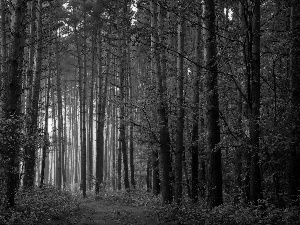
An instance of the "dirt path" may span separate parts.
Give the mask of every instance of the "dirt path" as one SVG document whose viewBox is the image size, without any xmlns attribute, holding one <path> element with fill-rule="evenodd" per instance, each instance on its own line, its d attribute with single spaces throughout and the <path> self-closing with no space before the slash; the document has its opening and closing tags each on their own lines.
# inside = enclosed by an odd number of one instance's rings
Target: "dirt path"
<svg viewBox="0 0 300 225">
<path fill-rule="evenodd" d="M 85 200 L 80 203 L 79 208 L 73 215 L 64 220 L 54 220 L 48 225 L 68 225 L 72 224 L 85 225 L 155 225 L 159 224 L 155 219 L 153 213 L 149 208 L 142 207 L 123 205 L 117 202 L 109 201 L 105 199 L 100 199 L 98 200 Z"/>
</svg>

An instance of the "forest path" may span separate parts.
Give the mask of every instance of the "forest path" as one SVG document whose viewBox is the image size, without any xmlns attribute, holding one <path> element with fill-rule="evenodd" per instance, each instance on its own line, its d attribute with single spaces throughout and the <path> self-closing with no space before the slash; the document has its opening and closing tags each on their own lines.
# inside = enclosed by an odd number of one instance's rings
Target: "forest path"
<svg viewBox="0 0 300 225">
<path fill-rule="evenodd" d="M 87 199 L 81 201 L 78 209 L 72 216 L 68 216 L 68 219 L 60 220 L 54 220 L 49 223 L 49 225 L 69 225 L 73 224 L 84 225 L 156 225 L 161 224 L 155 220 L 155 216 L 151 209 L 146 207 L 140 206 L 125 205 L 115 201 L 111 201 L 107 199 L 102 198 L 97 200 Z"/>
</svg>

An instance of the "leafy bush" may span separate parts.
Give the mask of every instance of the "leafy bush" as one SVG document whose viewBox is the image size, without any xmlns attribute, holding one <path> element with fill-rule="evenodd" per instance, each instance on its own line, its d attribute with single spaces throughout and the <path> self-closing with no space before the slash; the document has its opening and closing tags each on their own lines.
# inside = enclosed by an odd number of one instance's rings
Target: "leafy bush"
<svg viewBox="0 0 300 225">
<path fill-rule="evenodd" d="M 292 225 L 300 224 L 300 209 L 296 207 L 285 209 L 280 209 L 275 207 L 271 205 L 268 205 L 264 208 L 262 208 L 250 205 L 236 205 L 224 204 L 211 210 L 207 209 L 200 204 L 185 203 L 180 206 L 173 204 L 161 207 L 157 207 L 156 211 L 160 221 L 164 223 L 172 222 L 172 224 L 191 225 L 218 225 L 222 224 L 239 225 L 265 224 Z"/>
<path fill-rule="evenodd" d="M 62 191 L 50 186 L 46 186 L 42 188 L 37 188 L 31 191 L 27 191 L 23 190 L 19 191 L 16 196 L 16 204 L 15 208 L 11 209 L 5 209 L 4 205 L 0 205 L 0 225 L 25 224 L 31 225 L 38 224 L 45 224 L 51 220 L 59 219 L 65 217 L 66 214 L 70 214 L 75 211 L 78 207 L 78 203 L 76 199 L 70 193 L 66 191 Z"/>
</svg>

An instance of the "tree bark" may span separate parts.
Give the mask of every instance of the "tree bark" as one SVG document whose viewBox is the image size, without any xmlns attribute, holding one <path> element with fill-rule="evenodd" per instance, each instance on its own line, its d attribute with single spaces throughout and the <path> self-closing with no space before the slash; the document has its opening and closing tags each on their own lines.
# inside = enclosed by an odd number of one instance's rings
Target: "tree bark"
<svg viewBox="0 0 300 225">
<path fill-rule="evenodd" d="M 46 94 L 45 99 L 46 97 L 45 104 L 45 117 L 44 136 L 44 143 L 42 151 L 42 159 L 41 174 L 40 187 L 41 187 L 45 184 L 44 177 L 47 183 L 47 176 L 45 176 L 47 172 L 45 172 L 46 163 L 47 153 L 49 146 L 49 138 L 48 127 L 48 123 L 49 115 L 48 117 L 49 111 L 50 92 L 51 86 L 51 56 L 50 51 L 49 49 L 48 60 L 48 74 L 46 86 L 47 90 L 46 89 Z"/>
<path fill-rule="evenodd" d="M 251 114 L 250 129 L 251 151 L 252 149 L 251 156 L 250 182 L 250 201 L 251 201 L 257 204 L 258 203 L 258 199 L 262 198 L 262 192 L 260 172 L 259 163 L 259 140 L 260 132 L 259 134 L 260 102 L 260 0 L 254 0 L 254 7 L 252 19 L 252 32 L 253 36 L 252 47 L 252 56 L 251 92 L 251 101 L 250 110 Z"/>
<path fill-rule="evenodd" d="M 60 34 L 59 33 L 57 38 L 56 45 L 56 81 L 57 101 L 57 109 L 58 139 L 57 139 L 59 159 L 58 166 L 58 175 L 59 177 L 58 182 L 59 180 L 58 187 L 60 190 L 61 186 L 62 184 L 64 189 L 65 187 L 66 178 L 65 169 L 65 162 L 64 157 L 65 159 L 65 153 L 63 136 L 63 124 L 62 103 L 61 82 L 60 56 L 59 51 L 59 38 Z"/>
<path fill-rule="evenodd" d="M 29 59 L 27 75 L 28 77 L 29 93 L 27 97 L 27 112 L 31 120 L 28 127 L 28 135 L 32 136 L 36 135 L 37 129 L 38 123 L 37 125 L 38 117 L 38 104 L 40 88 L 41 64 L 41 38 L 41 31 L 39 31 L 39 38 L 36 32 L 36 24 L 35 26 L 36 18 L 36 0 L 33 0 L 31 7 L 31 26 L 30 24 L 31 35 L 30 39 L 31 41 L 31 45 L 29 51 Z M 25 167 L 24 186 L 28 188 L 34 186 L 35 171 L 36 153 L 37 149 L 34 143 L 29 143 L 25 148 L 25 152 L 26 156 L 25 161 Z M 36 54 L 35 58 L 36 56 L 35 72 L 33 77 L 35 43 L 37 39 Z M 41 29 L 41 21 L 37 21 Z M 39 19 L 41 20 L 41 16 L 39 12 Z"/>
<path fill-rule="evenodd" d="M 196 28 L 196 40 L 195 57 L 198 64 L 199 65 L 196 65 L 194 78 L 193 85 L 193 106 L 194 104 L 193 113 L 193 117 L 192 122 L 193 120 L 192 131 L 192 151 L 191 149 L 192 155 L 191 166 L 192 180 L 191 195 L 193 202 L 197 202 L 198 200 L 199 182 L 198 178 L 199 174 L 198 172 L 199 166 L 199 119 L 200 110 L 199 105 L 200 98 L 199 94 L 200 90 L 200 86 L 199 84 L 201 77 L 201 72 L 200 65 L 202 56 L 200 55 L 202 54 L 201 47 L 201 30 L 202 32 L 201 23 L 201 15 L 199 12 L 197 20 L 198 24 Z"/>
<path fill-rule="evenodd" d="M 95 31 L 92 38 L 92 54 L 91 77 L 92 75 L 91 84 L 90 100 L 89 113 L 89 158 L 89 162 L 88 175 L 89 173 L 88 179 L 88 183 L 89 189 L 90 191 L 92 187 L 93 173 L 93 135 L 94 107 L 93 108 L 94 102 L 94 92 L 95 72 L 95 66 L 94 68 L 95 59 L 97 51 L 96 40 L 97 34 Z"/>
<path fill-rule="evenodd" d="M 177 60 L 177 89 L 178 93 L 177 94 L 178 109 L 177 116 L 177 126 L 176 131 L 177 135 L 176 140 L 175 165 L 175 202 L 180 205 L 182 198 L 182 174 L 183 176 L 182 169 L 183 169 L 182 165 L 183 161 L 184 143 L 183 137 L 184 131 L 184 110 L 183 106 L 184 102 L 184 97 L 183 93 L 184 89 L 183 83 L 184 79 L 183 63 L 184 45 L 184 37 L 185 27 L 184 29 L 185 24 L 183 14 L 179 19 L 177 32 L 178 38 L 178 45 L 177 49 L 178 53 Z"/>
<path fill-rule="evenodd" d="M 8 135 L 9 138 L 5 144 L 5 148 L 7 152 L 4 159 L 6 162 L 6 192 L 7 202 L 9 207 L 14 207 L 15 203 L 15 194 L 17 190 L 19 181 L 19 157 L 20 147 L 19 142 L 14 139 L 18 137 L 19 128 L 17 124 L 20 123 L 21 109 L 22 105 L 21 101 L 22 89 L 22 67 L 24 50 L 22 29 L 24 25 L 24 19 L 26 12 L 26 2 L 19 0 L 12 0 L 11 25 L 10 29 L 12 38 L 11 41 L 12 42 L 11 57 L 8 63 L 8 77 L 5 84 L 4 102 L 4 113 L 5 119 L 15 121 L 10 127 Z"/>
<path fill-rule="evenodd" d="M 210 164 L 209 173 L 210 177 L 209 190 L 209 203 L 210 209 L 223 203 L 222 188 L 222 172 L 221 153 L 221 149 L 218 145 L 220 141 L 219 111 L 218 86 L 217 49 L 215 25 L 216 24 L 215 13 L 215 5 L 214 0 L 205 0 L 203 6 L 203 27 L 204 49 L 205 77 L 206 112 L 207 124 L 206 122 L 207 134 L 207 149 L 210 154 Z"/>
<path fill-rule="evenodd" d="M 291 38 L 290 59 L 290 77 L 291 91 L 290 116 L 291 124 L 293 124 L 293 127 L 291 131 L 291 140 L 290 149 L 288 155 L 287 169 L 288 183 L 288 193 L 292 201 L 297 199 L 297 197 L 300 183 L 299 178 L 300 178 L 299 173 L 299 143 L 300 119 L 299 113 L 300 111 L 300 77 L 299 73 L 300 69 L 300 41 L 299 37 L 300 33 L 300 2 L 295 0 L 291 0 L 290 25 Z"/>
<path fill-rule="evenodd" d="M 116 60 L 114 56 L 113 68 L 114 68 L 113 74 L 113 78 L 112 95 L 113 102 L 112 107 L 112 120 L 111 118 L 112 124 L 111 135 L 112 141 L 111 139 L 112 144 L 111 148 L 112 154 L 112 184 L 113 190 L 116 190 L 116 145 L 117 147 L 116 140 L 116 107 L 115 103 L 116 99 L 116 93 L 115 86 L 114 86 L 116 82 L 115 67 L 116 69 L 115 63 L 116 65 Z"/>
<path fill-rule="evenodd" d="M 35 49 L 36 41 L 36 10 L 37 0 L 33 0 L 32 2 L 31 0 L 30 19 L 30 30 L 29 28 L 30 34 L 29 40 L 28 65 L 26 75 L 26 84 L 27 92 L 26 96 L 27 100 L 26 105 L 26 112 L 30 115 L 31 113 L 33 88 L 32 86 L 33 80 L 34 60 Z"/>
<path fill-rule="evenodd" d="M 172 195 L 170 174 L 171 170 L 170 138 L 168 128 L 168 121 L 165 92 L 165 83 L 166 81 L 164 61 L 160 61 L 160 55 L 157 49 L 158 44 L 157 23 L 157 1 L 155 0 L 150 1 L 151 15 L 151 26 L 152 30 L 151 37 L 151 61 L 153 70 L 153 77 L 157 76 L 157 94 L 158 116 L 159 130 L 160 152 L 161 181 L 161 186 L 162 196 L 164 204 L 169 204 L 172 200 Z M 164 31 L 163 30 L 163 23 L 164 25 L 163 17 L 161 17 L 160 26 L 160 32 Z M 159 62 L 163 62 L 162 69 Z"/>
<path fill-rule="evenodd" d="M 103 93 L 102 92 L 101 84 L 102 82 L 101 81 L 99 85 L 98 108 L 99 106 L 98 111 L 99 115 L 98 118 L 97 139 L 97 146 L 96 167 L 96 194 L 99 194 L 100 184 L 104 183 L 103 182 L 104 176 L 104 149 L 105 145 L 104 140 L 104 134 L 105 116 L 106 108 L 107 100 L 106 102 L 107 97 L 108 81 L 109 72 L 108 68 L 110 63 L 109 57 L 110 57 L 108 53 L 107 58 L 108 60 L 107 65 L 104 82 L 103 84 L 104 88 Z M 103 76 L 102 69 L 101 70 L 101 74 L 99 70 L 100 77 L 101 76 Z M 101 46 L 99 46 L 100 53 L 101 55 Z"/>
<path fill-rule="evenodd" d="M 101 33 L 99 30 L 98 45 L 98 59 L 99 57 L 98 64 L 98 74 L 99 78 L 98 99 L 97 108 L 98 106 L 97 114 L 98 112 L 97 121 L 97 125 L 96 146 L 96 183 L 95 190 L 96 194 L 99 194 L 100 188 L 100 184 L 104 183 L 103 182 L 103 159 L 104 155 L 103 148 L 103 128 L 102 124 L 104 124 L 104 120 L 103 122 L 101 121 L 102 117 L 102 111 L 101 113 L 102 105 L 102 86 L 103 81 L 102 60 L 102 42 Z"/>
<path fill-rule="evenodd" d="M 131 186 L 135 189 L 136 184 L 135 180 L 135 176 L 134 157 L 134 136 L 133 138 L 134 132 L 134 128 L 133 124 L 134 116 L 134 111 L 132 105 L 129 111 L 130 116 L 129 139 L 129 154 L 130 168 Z M 130 102 L 134 102 L 133 87 L 133 80 L 132 82 L 133 76 L 131 72 L 131 66 L 130 51 L 131 53 L 130 45 L 128 45 L 128 59 L 127 59 L 129 67 L 128 70 L 129 78 L 129 96 Z"/>
<path fill-rule="evenodd" d="M 0 72 L 0 86 L 2 90 L 3 86 L 6 82 L 6 78 L 7 68 L 6 64 L 7 58 L 7 40 L 6 27 L 7 29 L 6 23 L 6 19 L 7 15 L 6 14 L 7 4 L 5 0 L 1 0 L 0 2 L 1 16 L 1 58 L 0 63 L 1 61 Z M 0 97 L 1 97 L 0 101 L 2 102 L 3 101 L 2 97 L 3 97 L 1 93 Z M 2 107 L 0 110 L 2 111 Z"/>
</svg>

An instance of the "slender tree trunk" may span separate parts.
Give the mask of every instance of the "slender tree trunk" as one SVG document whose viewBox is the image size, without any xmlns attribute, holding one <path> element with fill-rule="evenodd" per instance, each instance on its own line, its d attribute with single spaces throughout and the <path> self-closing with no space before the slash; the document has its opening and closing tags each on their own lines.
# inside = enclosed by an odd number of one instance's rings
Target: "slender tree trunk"
<svg viewBox="0 0 300 225">
<path fill-rule="evenodd" d="M 126 32 L 119 32 L 118 48 L 119 66 L 119 82 L 120 106 L 120 122 L 119 133 L 120 145 L 120 149 L 122 153 L 123 164 L 124 174 L 124 185 L 126 190 L 130 188 L 129 181 L 129 177 L 128 158 L 126 140 L 126 124 L 125 120 L 126 112 L 125 106 L 126 102 L 125 90 L 126 84 L 126 61 L 127 57 L 126 53 L 126 49 L 125 44 L 126 46 L 128 45 L 127 41 Z M 122 26 L 126 27 L 127 30 L 128 28 L 127 17 L 127 0 L 125 0 L 123 7 L 123 20 L 121 20 L 119 25 Z"/>
<path fill-rule="evenodd" d="M 45 172 L 46 161 L 47 153 L 49 146 L 49 138 L 48 127 L 48 123 L 49 115 L 48 117 L 49 111 L 50 92 L 51 86 L 51 56 L 50 51 L 49 49 L 48 60 L 48 76 L 46 85 L 45 85 L 47 89 L 45 99 L 46 97 L 45 106 L 45 118 L 44 137 L 44 143 L 42 151 L 42 159 L 41 174 L 40 187 L 42 187 L 46 181 L 47 183 L 47 176 L 45 176 L 47 172 Z M 44 177 L 45 178 L 45 182 L 44 179 Z M 49 160 L 49 155 L 48 158 Z"/>
<path fill-rule="evenodd" d="M 177 99 L 178 103 L 177 122 L 177 128 L 176 130 L 177 134 L 176 141 L 175 164 L 175 200 L 177 204 L 180 204 L 182 199 L 182 164 L 183 160 L 182 160 L 184 148 L 183 144 L 184 120 L 184 110 L 183 106 L 184 102 L 183 89 L 184 89 L 183 84 L 184 76 L 183 65 L 184 43 L 184 19 L 182 15 L 179 20 L 177 32 L 178 32 L 178 41 L 177 72 L 178 88 Z"/>
<path fill-rule="evenodd" d="M 92 187 L 93 169 L 93 131 L 94 109 L 93 105 L 94 101 L 94 92 L 95 72 L 95 67 L 94 67 L 96 52 L 97 54 L 97 50 L 96 43 L 95 45 L 97 33 L 96 32 L 93 34 L 92 41 L 92 54 L 91 77 L 92 75 L 91 84 L 90 100 L 89 113 L 89 162 L 88 175 L 89 173 L 88 180 L 89 180 L 88 184 L 90 191 Z"/>
<path fill-rule="evenodd" d="M 149 192 L 150 192 L 151 188 L 151 175 L 150 177 L 151 171 L 150 173 L 151 169 L 151 157 L 148 156 L 147 164 L 146 169 L 146 191 Z"/>
<path fill-rule="evenodd" d="M 196 40 L 195 57 L 198 64 L 199 65 L 196 65 L 194 78 L 193 85 L 193 106 L 194 104 L 193 113 L 193 117 L 192 122 L 193 120 L 192 131 L 192 148 L 191 153 L 192 151 L 191 170 L 192 177 L 191 186 L 191 195 L 193 202 L 197 202 L 198 200 L 199 182 L 198 178 L 199 174 L 198 172 L 199 166 L 199 130 L 199 116 L 200 112 L 199 103 L 200 99 L 199 94 L 200 85 L 199 84 L 201 76 L 201 72 L 200 65 L 202 56 L 201 55 L 202 51 L 201 50 L 201 15 L 199 12 L 197 20 L 198 24 L 196 28 Z"/>
<path fill-rule="evenodd" d="M 130 168 L 131 186 L 135 189 L 136 184 L 135 180 L 135 176 L 134 157 L 134 137 L 133 139 L 134 129 L 133 123 L 134 117 L 134 111 L 132 105 L 129 111 L 130 117 L 129 137 L 129 154 Z M 128 59 L 127 59 L 129 67 L 128 69 L 129 79 L 129 98 L 132 103 L 134 101 L 133 90 L 133 85 L 131 69 L 131 63 L 130 54 L 131 50 L 130 49 L 130 45 L 128 45 Z"/>
<path fill-rule="evenodd" d="M 103 79 L 102 64 L 99 60 L 99 75 L 100 77 L 98 99 L 98 117 L 97 138 L 97 145 L 96 166 L 96 194 L 99 194 L 100 184 L 104 183 L 103 182 L 104 172 L 104 130 L 105 118 L 106 98 L 107 94 L 108 78 L 108 67 L 106 70 L 105 78 L 103 83 L 104 89 L 102 93 L 102 81 L 101 76 Z M 101 39 L 99 39 L 99 55 L 101 55 L 102 51 L 101 43 Z"/>
<path fill-rule="evenodd" d="M 215 30 L 216 19 L 215 18 L 215 5 L 214 0 L 205 0 L 203 6 L 203 24 L 204 52 L 205 74 L 205 84 L 206 104 L 207 132 L 207 147 L 210 154 L 210 164 L 209 173 L 210 177 L 209 192 L 209 206 L 212 208 L 219 205 L 223 203 L 222 188 L 222 172 L 221 153 L 221 149 L 218 145 L 220 141 L 219 111 L 218 87 L 217 56 L 216 31 Z"/>
<path fill-rule="evenodd" d="M 53 161 L 54 167 L 53 165 L 54 177 L 54 183 L 58 188 L 58 184 L 62 182 L 57 179 L 60 179 L 60 176 L 58 176 L 58 161 L 59 163 L 58 156 L 59 156 L 58 154 L 57 135 L 57 131 L 56 110 L 56 106 L 54 89 L 52 87 L 51 91 L 52 103 L 52 124 L 53 129 L 52 130 L 53 155 Z M 52 82 L 53 84 L 53 81 Z"/>
<path fill-rule="evenodd" d="M 122 176 L 122 157 L 121 146 L 121 142 L 120 138 L 118 134 L 118 132 L 116 132 L 116 140 L 118 140 L 117 151 L 118 155 L 117 156 L 117 186 L 118 190 L 121 190 L 122 186 L 121 184 L 122 184 L 121 180 Z M 116 127 L 119 127 L 120 125 L 119 120 L 116 120 Z M 119 116 L 118 112 L 117 114 L 116 112 L 116 118 L 120 117 Z"/>
<path fill-rule="evenodd" d="M 5 0 L 1 0 L 0 2 L 1 18 L 1 57 L 0 64 L 1 62 L 0 71 L 0 86 L 2 90 L 3 88 L 3 84 L 7 83 L 6 82 L 7 64 L 7 45 L 6 22 L 6 14 L 7 4 Z M 1 93 L 0 97 L 1 97 L 0 101 L 2 102 L 3 101 L 2 97 L 3 97 Z M 2 111 L 2 107 L 0 110 Z"/>
<path fill-rule="evenodd" d="M 60 189 L 62 184 L 64 189 L 65 187 L 66 178 L 65 169 L 65 152 L 63 136 L 63 124 L 62 103 L 61 82 L 60 56 L 59 51 L 59 40 L 57 40 L 56 45 L 56 81 L 57 101 L 57 112 L 58 132 L 58 146 L 59 156 L 58 169 L 59 181 L 58 186 Z M 59 35 L 58 33 L 58 37 L 59 39 Z"/>
<path fill-rule="evenodd" d="M 75 82 L 74 93 L 74 105 L 73 112 L 74 130 L 74 161 L 74 171 L 74 183 L 77 184 L 79 180 L 78 176 L 79 172 L 78 165 L 79 160 L 78 159 L 78 154 L 79 150 L 78 145 L 78 114 L 77 116 L 78 108 L 78 94 L 76 84 Z"/>
<path fill-rule="evenodd" d="M 254 3 L 255 3 L 253 12 L 252 23 L 252 32 L 253 36 L 252 51 L 252 57 L 251 96 L 251 105 L 250 110 L 251 110 L 250 133 L 251 144 L 252 150 L 251 159 L 250 182 L 250 201 L 257 203 L 258 199 L 262 198 L 262 192 L 260 172 L 259 163 L 259 133 L 260 103 L 260 0 L 255 0 Z"/>
<path fill-rule="evenodd" d="M 290 25 L 291 37 L 290 60 L 290 72 L 291 94 L 291 99 L 290 108 L 291 112 L 290 118 L 291 122 L 294 126 L 291 131 L 291 141 L 290 148 L 288 156 L 287 168 L 288 188 L 288 193 L 291 199 L 292 200 L 296 200 L 299 195 L 299 191 L 300 179 L 299 172 L 300 168 L 299 163 L 299 146 L 300 138 L 299 139 L 300 126 L 300 77 L 299 73 L 300 69 L 300 41 L 299 37 L 300 33 L 300 2 L 295 0 L 291 0 Z"/>
<path fill-rule="evenodd" d="M 113 68 L 114 68 L 113 78 L 112 95 L 113 102 L 112 107 L 112 126 L 111 135 L 112 141 L 111 139 L 112 144 L 111 148 L 112 154 L 112 182 L 113 190 L 116 190 L 116 145 L 116 107 L 115 103 L 116 99 L 116 95 L 115 84 L 116 83 L 115 66 L 116 61 L 114 56 Z"/>
<path fill-rule="evenodd" d="M 36 41 L 36 9 L 37 1 L 39 0 L 32 0 L 30 6 L 31 4 L 30 15 L 30 29 L 29 46 L 28 65 L 26 74 L 26 78 L 27 84 L 26 83 L 27 92 L 26 113 L 31 114 L 33 87 L 32 88 L 33 80 L 34 60 L 35 49 Z"/>
<path fill-rule="evenodd" d="M 100 186 L 103 182 L 103 163 L 104 159 L 103 144 L 104 143 L 103 136 L 103 128 L 102 124 L 105 122 L 100 120 L 103 118 L 104 121 L 103 115 L 105 115 L 105 111 L 104 114 L 101 112 L 103 102 L 102 97 L 102 86 L 103 81 L 102 60 L 102 41 L 101 32 L 99 29 L 98 46 L 98 58 L 99 56 L 98 65 L 99 86 L 98 91 L 98 99 L 97 108 L 98 106 L 97 114 L 98 112 L 97 121 L 97 125 L 96 146 L 96 183 L 95 190 L 96 194 L 99 194 L 100 188 Z"/>
<path fill-rule="evenodd" d="M 67 187 L 68 188 L 70 184 L 70 175 L 69 173 L 70 157 L 68 145 L 67 125 L 67 88 L 66 79 L 64 82 L 64 94 L 63 92 L 64 98 L 64 114 L 62 122 L 63 121 L 64 121 L 63 126 L 63 144 L 64 144 L 63 148 L 65 152 L 64 162 L 65 160 L 65 162 L 63 170 L 63 176 L 65 176 L 65 187 Z"/>
</svg>

